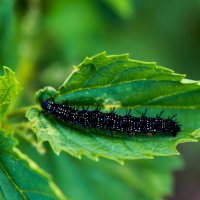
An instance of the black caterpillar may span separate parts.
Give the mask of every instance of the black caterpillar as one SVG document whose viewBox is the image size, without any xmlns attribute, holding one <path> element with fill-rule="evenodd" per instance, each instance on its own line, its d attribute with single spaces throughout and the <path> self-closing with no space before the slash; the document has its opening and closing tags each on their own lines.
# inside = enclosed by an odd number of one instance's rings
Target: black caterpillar
<svg viewBox="0 0 200 200">
<path fill-rule="evenodd" d="M 155 118 L 151 117 L 146 117 L 146 111 L 139 117 L 135 117 L 130 115 L 131 109 L 127 114 L 123 116 L 116 114 L 113 109 L 110 113 L 102 113 L 97 107 L 95 110 L 89 111 L 88 109 L 84 109 L 80 110 L 76 108 L 61 104 L 57 103 L 53 100 L 46 100 L 41 103 L 42 108 L 48 113 L 59 119 L 72 125 L 76 125 L 85 129 L 89 127 L 97 130 L 99 129 L 103 129 L 107 130 L 111 133 L 120 133 L 123 135 L 127 135 L 129 136 L 137 134 L 147 134 L 145 135 L 162 134 L 176 136 L 180 129 L 180 125 L 172 119 L 177 115 L 175 115 L 166 119 L 161 118 L 163 111 L 158 115 Z"/>
</svg>

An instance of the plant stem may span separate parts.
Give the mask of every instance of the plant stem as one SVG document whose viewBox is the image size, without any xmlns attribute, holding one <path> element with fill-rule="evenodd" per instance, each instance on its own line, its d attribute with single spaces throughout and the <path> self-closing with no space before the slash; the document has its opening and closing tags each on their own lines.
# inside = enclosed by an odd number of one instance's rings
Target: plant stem
<svg viewBox="0 0 200 200">
<path fill-rule="evenodd" d="M 21 108 L 12 112 L 7 115 L 8 119 L 18 116 L 23 116 L 21 115 L 25 116 L 26 112 L 30 107 L 35 106 L 33 107 L 38 107 L 38 105 L 31 105 L 33 106 L 29 106 Z"/>
</svg>

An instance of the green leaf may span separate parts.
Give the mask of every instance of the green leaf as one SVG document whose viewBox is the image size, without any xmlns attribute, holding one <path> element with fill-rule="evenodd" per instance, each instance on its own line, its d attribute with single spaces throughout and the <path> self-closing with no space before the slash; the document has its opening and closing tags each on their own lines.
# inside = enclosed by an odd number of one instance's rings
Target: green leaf
<svg viewBox="0 0 200 200">
<path fill-rule="evenodd" d="M 21 89 L 17 80 L 16 79 L 15 73 L 10 69 L 9 68 L 4 66 L 3 68 L 4 70 L 4 76 L 1 76 L 0 79 L 0 114 L 1 112 L 0 120 L 5 115 L 8 110 L 9 105 L 13 102 L 15 98 Z"/>
<path fill-rule="evenodd" d="M 92 130 L 84 131 L 69 127 L 69 126 L 45 115 L 39 110 L 35 108 L 30 109 L 27 113 L 27 117 L 32 124 L 35 131 L 40 142 L 48 141 L 53 149 L 58 155 L 62 150 L 78 158 L 83 154 L 96 161 L 100 156 L 121 162 L 125 159 L 153 158 L 155 156 L 160 156 L 177 155 L 176 145 L 183 142 L 197 141 L 196 137 L 200 135 L 200 111 L 200 82 L 184 79 L 184 75 L 176 74 L 171 70 L 158 66 L 154 63 L 143 62 L 128 59 L 128 55 L 108 56 L 103 52 L 91 58 L 86 58 L 79 66 L 75 67 L 75 70 L 60 87 L 58 91 L 52 88 L 47 87 L 39 91 L 36 96 L 40 102 L 53 96 L 56 102 L 68 102 L 68 105 L 75 106 L 89 106 L 94 109 L 97 105 L 102 107 L 102 111 L 108 112 L 108 109 L 115 107 L 117 113 L 124 115 L 128 109 L 133 108 L 134 115 L 141 116 L 137 112 L 141 113 L 148 107 L 147 115 L 152 117 L 164 110 L 163 118 L 177 114 L 177 120 L 181 125 L 181 130 L 176 137 L 159 135 L 151 137 L 145 136 L 139 136 L 128 138 L 115 138 L 99 134 L 94 134 Z"/>
<path fill-rule="evenodd" d="M 104 159 L 97 163 L 85 158 L 80 161 L 71 157 L 61 154 L 59 157 L 47 154 L 46 162 L 47 170 L 55 177 L 55 181 L 60 184 L 61 189 L 73 199 L 80 200 L 100 200 L 104 199 L 119 200 L 141 199 L 150 200 L 155 200 L 163 199 L 163 197 L 171 195 L 173 191 L 173 177 L 172 172 L 179 169 L 182 165 L 180 157 L 160 157 L 155 159 L 127 161 L 124 166 L 118 164 Z M 53 166 L 58 166 L 56 169 L 48 164 L 50 159 Z"/>
<path fill-rule="evenodd" d="M 47 173 L 43 171 L 31 160 L 27 156 L 23 154 L 15 147 L 15 143 L 10 134 L 9 133 L 6 137 L 2 131 L 0 131 L 0 195 L 1 199 L 11 200 L 16 199 L 16 200 L 27 199 L 42 199 L 48 200 L 59 199 L 66 199 L 61 192 L 52 181 Z"/>
<path fill-rule="evenodd" d="M 114 12 L 122 18 L 126 18 L 130 17 L 133 13 L 134 7 L 133 1 L 129 0 L 103 0 Z"/>
</svg>

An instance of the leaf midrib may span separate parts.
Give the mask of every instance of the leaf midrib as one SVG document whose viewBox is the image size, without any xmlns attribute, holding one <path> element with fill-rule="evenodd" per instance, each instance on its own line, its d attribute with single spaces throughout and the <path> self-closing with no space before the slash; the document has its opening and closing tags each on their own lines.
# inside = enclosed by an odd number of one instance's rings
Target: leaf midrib
<svg viewBox="0 0 200 200">
<path fill-rule="evenodd" d="M 21 195 L 24 200 L 27 200 L 26 196 L 24 195 L 23 190 L 20 189 L 20 188 L 11 177 L 7 171 L 5 167 L 2 163 L 1 161 L 0 164 L 0 165 L 7 176 L 10 181 L 16 189 Z"/>
<path fill-rule="evenodd" d="M 116 84 L 110 84 L 102 86 L 99 86 L 84 88 L 74 90 L 64 93 L 61 94 L 56 97 L 59 98 L 59 96 L 62 96 L 75 93 L 75 92 L 79 92 L 94 89 L 104 89 L 108 87 L 113 87 L 121 85 L 125 83 L 132 83 L 137 82 L 144 81 L 147 79 L 140 79 L 142 80 L 126 81 Z M 161 95 L 156 97 L 157 98 L 152 98 L 152 99 L 146 102 L 146 105 L 152 101 L 159 99 L 165 98 L 168 97 L 175 95 L 183 94 L 189 92 L 187 91 L 191 92 L 200 89 L 198 88 L 193 88 L 195 89 L 188 88 L 187 90 L 185 89 L 184 91 L 176 92 L 172 92 L 165 95 Z M 194 107 L 195 106 L 186 106 L 188 107 L 182 106 L 163 106 L 163 105 L 160 107 L 171 108 L 178 108 L 178 107 L 186 109 L 188 108 L 191 109 L 198 108 L 198 106 Z M 196 83 L 192 83 L 193 86 L 196 87 L 198 86 L 198 82 Z M 134 107 L 144 106 L 141 104 L 136 104 L 138 105 L 134 105 Z M 159 80 L 151 80 L 149 81 L 162 82 Z M 151 107 L 159 107 L 161 106 L 151 105 Z M 169 81 L 172 82 L 176 82 L 180 84 L 181 84 L 181 82 L 175 81 Z M 122 106 L 121 108 L 127 108 L 123 106 Z"/>
</svg>

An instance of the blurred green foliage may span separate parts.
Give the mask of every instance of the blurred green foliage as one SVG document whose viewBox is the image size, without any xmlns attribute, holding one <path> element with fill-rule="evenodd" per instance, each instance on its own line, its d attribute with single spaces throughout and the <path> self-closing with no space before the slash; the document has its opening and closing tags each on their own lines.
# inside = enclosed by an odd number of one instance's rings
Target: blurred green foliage
<svg viewBox="0 0 200 200">
<path fill-rule="evenodd" d="M 90 0 L 82 1 L 65 0 L 61 1 L 35 0 L 0 0 L 0 66 L 7 65 L 17 72 L 18 79 L 23 85 L 24 90 L 19 98 L 17 106 L 34 104 L 34 92 L 43 86 L 50 85 L 55 87 L 61 84 L 66 77 L 71 71 L 73 65 L 79 64 L 86 56 L 90 56 L 105 50 L 110 54 L 119 54 L 128 52 L 136 59 L 147 61 L 157 61 L 159 65 L 165 66 L 175 70 L 179 73 L 186 73 L 188 78 L 195 79 L 199 79 L 200 70 L 199 66 L 200 60 L 200 0 L 164 1 L 154 0 L 150 1 L 144 0 L 98 0 L 94 1 Z M 189 167 L 190 171 L 185 171 L 186 175 L 190 174 L 193 169 L 191 183 L 197 184 L 194 180 L 199 178 L 200 174 L 194 175 L 200 165 L 200 160 L 191 158 L 190 153 L 198 152 L 200 149 L 200 144 L 192 145 L 188 144 L 185 149 L 185 155 L 190 164 L 197 167 Z M 179 197 L 187 198 L 184 194 L 184 185 L 181 185 L 182 189 L 177 189 L 180 193 Z"/>
<path fill-rule="evenodd" d="M 31 160 L 24 154 L 21 153 L 15 146 L 16 141 L 12 138 L 10 134 L 4 133 L 0 130 L 0 140 L 1 144 L 0 149 L 0 184 L 1 188 L 0 193 L 0 199 L 5 200 L 37 199 L 42 200 L 47 199 L 45 200 L 57 199 L 68 200 L 64 196 L 52 181 L 50 176 L 46 172 L 42 170 Z"/>
<path fill-rule="evenodd" d="M 94 1 L 90 0 L 82 1 L 78 1 L 66 0 L 53 2 L 53 1 L 26 0 L 13 2 L 13 0 L 2 0 L 0 6 L 1 50 L 1 55 L 0 65 L 12 66 L 20 71 L 21 64 L 30 70 L 30 67 L 34 68 L 33 73 L 35 73 L 30 75 L 40 81 L 35 84 L 36 89 L 48 81 L 52 85 L 58 85 L 66 76 L 70 69 L 65 70 L 74 64 L 78 64 L 86 55 L 93 55 L 105 50 L 110 54 L 117 54 L 129 52 L 134 58 L 149 61 L 156 61 L 160 64 L 176 70 L 177 72 L 186 73 L 193 79 L 198 79 L 198 75 L 197 71 L 199 62 L 200 40 L 199 36 L 200 30 L 200 4 L 198 0 L 184 0 L 180 2 L 176 0 L 172 2 L 154 0 L 153 2 L 146 1 L 116 0 L 115 4 L 113 0 L 102 0 Z M 24 73 L 18 75 L 23 79 Z"/>
<path fill-rule="evenodd" d="M 123 166 L 108 160 L 101 158 L 99 162 L 95 162 L 84 157 L 80 160 L 63 153 L 57 157 L 50 149 L 49 145 L 44 145 L 48 152 L 41 157 L 35 150 L 35 148 L 30 148 L 30 145 L 23 139 L 23 145 L 20 145 L 20 148 L 34 159 L 44 169 L 48 172 L 53 175 L 55 181 L 62 190 L 70 199 L 83 200 L 83 199 L 92 200 L 112 199 L 117 200 L 126 199 L 124 200 L 143 199 L 147 200 L 152 199 L 163 199 L 163 196 L 168 196 L 172 194 L 174 185 L 172 177 L 172 171 L 180 169 L 182 165 L 181 160 L 177 159 L 179 157 L 162 157 L 153 159 L 128 161 Z"/>
</svg>

